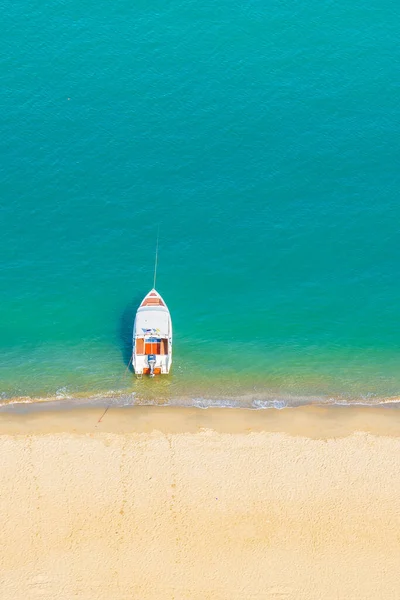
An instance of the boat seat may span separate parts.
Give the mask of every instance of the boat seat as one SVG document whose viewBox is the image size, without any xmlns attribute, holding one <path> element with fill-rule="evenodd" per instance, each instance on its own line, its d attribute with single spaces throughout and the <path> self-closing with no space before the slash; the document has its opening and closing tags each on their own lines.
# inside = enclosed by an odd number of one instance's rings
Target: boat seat
<svg viewBox="0 0 400 600">
<path fill-rule="evenodd" d="M 165 305 L 160 298 L 155 298 L 146 298 L 143 302 L 141 306 L 165 306 Z"/>
</svg>

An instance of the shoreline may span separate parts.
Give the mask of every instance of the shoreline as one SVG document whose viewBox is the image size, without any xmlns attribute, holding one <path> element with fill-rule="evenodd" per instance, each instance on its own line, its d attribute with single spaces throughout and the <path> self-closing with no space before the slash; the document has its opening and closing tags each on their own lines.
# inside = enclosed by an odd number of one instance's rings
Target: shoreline
<svg viewBox="0 0 400 600">
<path fill-rule="evenodd" d="M 280 410 L 276 409 L 260 410 L 240 408 L 207 408 L 164 406 L 82 406 L 76 405 L 72 407 L 58 405 L 50 409 L 47 403 L 18 405 L 0 412 L 0 435 L 35 435 L 57 433 L 73 433 L 77 434 L 108 433 L 125 434 L 132 433 L 195 434 L 208 429 L 217 433 L 236 434 L 262 433 L 284 433 L 288 435 L 317 439 L 341 438 L 359 432 L 380 436 L 400 437 L 400 412 L 398 407 L 391 405 L 385 405 L 377 407 L 363 406 L 322 406 L 310 405 Z"/>
<path fill-rule="evenodd" d="M 396 394 L 392 396 L 371 396 L 367 397 L 302 394 L 278 393 L 268 390 L 261 392 L 250 391 L 239 395 L 184 395 L 180 396 L 157 394 L 158 389 L 153 389 L 153 396 L 142 396 L 136 392 L 112 391 L 91 394 L 83 393 L 68 395 L 0 397 L 0 415 L 6 413 L 24 413 L 40 411 L 64 411 L 85 408 L 89 409 L 94 408 L 99 410 L 103 407 L 122 408 L 162 408 L 231 409 L 261 411 L 272 409 L 285 409 L 314 407 L 323 408 L 335 407 L 340 408 L 383 408 L 387 407 L 400 408 L 400 396 Z"/>
</svg>

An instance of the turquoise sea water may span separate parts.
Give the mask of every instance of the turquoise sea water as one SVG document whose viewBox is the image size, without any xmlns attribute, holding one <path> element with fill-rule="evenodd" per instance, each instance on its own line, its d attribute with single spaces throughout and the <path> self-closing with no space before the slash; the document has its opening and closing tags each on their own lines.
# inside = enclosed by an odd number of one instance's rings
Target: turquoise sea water
<svg viewBox="0 0 400 600">
<path fill-rule="evenodd" d="M 271 401 L 295 402 L 299 399 L 374 402 L 400 394 L 399 167 L 400 146 L 399 9 L 389 2 L 276 1 L 134 2 L 101 3 L 86 1 L 10 3 L 3 0 L 0 75 L 1 278 L 0 287 L 0 392 L 3 397 L 88 395 L 121 390 L 139 401 L 193 400 L 226 401 L 262 406 Z M 127 368 L 135 307 L 151 287 L 157 225 L 161 225 L 158 286 L 170 309 L 174 327 L 174 365 L 170 378 L 137 381 Z"/>
</svg>

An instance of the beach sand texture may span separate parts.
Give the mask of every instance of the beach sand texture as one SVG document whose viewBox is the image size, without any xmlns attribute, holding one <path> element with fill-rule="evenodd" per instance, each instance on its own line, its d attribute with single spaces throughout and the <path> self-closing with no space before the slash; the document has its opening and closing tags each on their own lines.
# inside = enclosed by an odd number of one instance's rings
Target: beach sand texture
<svg viewBox="0 0 400 600">
<path fill-rule="evenodd" d="M 110 410 L 98 424 L 99 410 L 8 415 L 3 413 L 0 419 L 0 532 L 0 599 L 103 600 L 208 600 L 265 599 L 272 600 L 370 600 L 400 598 L 400 418 L 395 410 L 350 409 L 266 411 L 132 408 Z"/>
</svg>

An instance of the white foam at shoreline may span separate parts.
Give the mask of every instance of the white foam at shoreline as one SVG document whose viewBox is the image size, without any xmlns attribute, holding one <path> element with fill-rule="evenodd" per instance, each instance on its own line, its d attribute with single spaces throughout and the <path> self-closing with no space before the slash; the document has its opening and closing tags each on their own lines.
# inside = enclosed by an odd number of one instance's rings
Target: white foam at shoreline
<svg viewBox="0 0 400 600">
<path fill-rule="evenodd" d="M 81 396 L 69 394 L 44 397 L 32 397 L 26 396 L 0 399 L 0 411 L 5 412 L 19 405 L 24 406 L 55 408 L 55 409 L 66 408 L 100 406 L 127 407 L 125 406 L 190 407 L 205 409 L 212 408 L 227 408 L 259 410 L 274 409 L 279 410 L 309 405 L 318 406 L 358 406 L 373 407 L 400 404 L 400 397 L 386 397 L 356 398 L 305 396 L 285 396 L 279 397 L 275 396 L 268 397 L 268 393 L 264 395 L 247 395 L 235 397 L 206 397 L 202 396 L 194 397 L 181 397 L 155 400 L 147 398 L 141 398 L 135 393 L 126 393 L 116 390 L 111 390 L 105 393 L 99 393 L 92 395 Z"/>
</svg>

